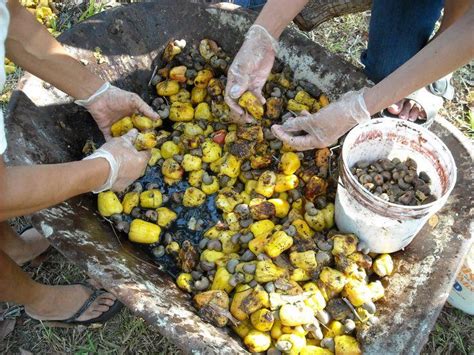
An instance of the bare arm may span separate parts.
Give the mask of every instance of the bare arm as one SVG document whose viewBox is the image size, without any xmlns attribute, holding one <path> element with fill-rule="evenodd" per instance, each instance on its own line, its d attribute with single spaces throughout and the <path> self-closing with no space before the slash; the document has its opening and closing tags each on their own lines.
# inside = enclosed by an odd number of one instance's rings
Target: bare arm
<svg viewBox="0 0 474 355">
<path fill-rule="evenodd" d="M 286 27 L 303 8 L 307 4 L 308 0 L 294 0 L 290 1 L 282 0 L 269 0 L 260 13 L 255 23 L 264 27 L 265 27 L 274 38 L 278 39 L 281 34 Z"/>
<path fill-rule="evenodd" d="M 6 46 L 7 56 L 17 64 L 36 76 L 50 83 L 76 99 L 87 99 L 106 82 L 88 70 L 79 62 L 69 55 L 61 45 L 28 11 L 21 6 L 17 0 L 8 0 L 8 6 L 11 17 Z M 116 121 L 124 117 L 138 112 L 155 120 L 159 119 L 159 115 L 136 94 L 110 86 L 107 91 L 86 105 L 87 110 L 91 113 L 106 139 L 110 139 L 110 126 Z"/>
<path fill-rule="evenodd" d="M 8 0 L 8 7 L 10 14 L 10 23 L 6 45 L 6 55 L 17 64 L 29 72 L 45 80 L 73 97 L 77 99 L 85 99 L 91 96 L 105 81 L 89 71 L 79 62 L 69 55 L 57 40 L 16 0 Z"/>
<path fill-rule="evenodd" d="M 6 167 L 0 154 L 0 222 L 15 216 L 26 215 L 39 210 L 59 203 L 72 197 L 95 189 L 103 185 L 108 176 L 110 168 L 108 162 L 101 158 L 62 164 L 9 167 Z"/>
<path fill-rule="evenodd" d="M 368 111 L 373 114 L 388 106 L 394 102 L 397 102 L 416 90 L 450 73 L 470 61 L 474 56 L 474 8 L 472 0 L 470 6 L 461 18 L 440 34 L 416 55 L 395 71 L 375 86 L 367 90 L 364 96 Z"/>
<path fill-rule="evenodd" d="M 439 36 L 443 32 L 454 23 L 459 19 L 468 11 L 471 6 L 473 2 L 472 0 L 445 0 L 444 12 L 441 24 L 439 29 L 437 32 L 435 37 Z"/>
</svg>

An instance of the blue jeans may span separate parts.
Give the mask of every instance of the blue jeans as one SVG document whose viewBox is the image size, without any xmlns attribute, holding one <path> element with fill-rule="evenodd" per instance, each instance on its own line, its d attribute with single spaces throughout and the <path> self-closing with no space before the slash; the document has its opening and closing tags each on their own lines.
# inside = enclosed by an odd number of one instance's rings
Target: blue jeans
<svg viewBox="0 0 474 355">
<path fill-rule="evenodd" d="M 365 72 L 368 78 L 377 83 L 394 71 L 416 54 L 427 44 L 444 5 L 444 0 L 373 0 L 369 31 L 368 48 L 362 53 L 361 60 L 365 67 Z"/>
<path fill-rule="evenodd" d="M 361 60 L 365 67 L 365 72 L 368 78 L 377 83 L 394 71 L 421 50 L 427 43 L 444 5 L 444 0 L 373 0 L 369 32 L 368 48 L 362 53 Z M 261 10 L 266 0 L 230 0 L 235 4 L 256 10 Z"/>
<path fill-rule="evenodd" d="M 266 0 L 231 0 L 227 2 L 229 2 L 233 3 L 242 7 L 258 11 L 262 9 L 266 2 Z"/>
</svg>

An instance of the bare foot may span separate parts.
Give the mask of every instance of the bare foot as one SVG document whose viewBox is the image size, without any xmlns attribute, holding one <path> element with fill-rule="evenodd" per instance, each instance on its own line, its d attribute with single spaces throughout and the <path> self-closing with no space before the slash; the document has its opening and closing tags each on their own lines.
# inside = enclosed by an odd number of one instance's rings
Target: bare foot
<svg viewBox="0 0 474 355">
<path fill-rule="evenodd" d="M 25 312 L 31 317 L 38 320 L 54 320 L 59 321 L 68 319 L 78 311 L 94 291 L 82 285 L 58 286 L 49 286 L 41 285 L 42 289 L 40 293 L 41 297 L 34 302 L 36 304 L 25 305 Z M 87 321 L 98 317 L 109 310 L 116 300 L 115 296 L 109 293 L 104 293 L 97 298 L 81 316 L 76 319 L 78 321 Z"/>
<path fill-rule="evenodd" d="M 21 247 L 16 250 L 12 251 L 12 258 L 18 265 L 22 265 L 29 261 L 34 259 L 46 251 L 50 245 L 47 239 L 42 236 L 36 229 L 32 228 L 19 235 L 23 243 Z"/>
<path fill-rule="evenodd" d="M 398 102 L 388 107 L 387 109 L 391 114 L 396 115 L 401 119 L 408 120 L 414 122 L 419 119 L 421 120 L 426 119 L 426 114 L 422 107 L 419 104 L 412 100 L 403 99 Z"/>
</svg>

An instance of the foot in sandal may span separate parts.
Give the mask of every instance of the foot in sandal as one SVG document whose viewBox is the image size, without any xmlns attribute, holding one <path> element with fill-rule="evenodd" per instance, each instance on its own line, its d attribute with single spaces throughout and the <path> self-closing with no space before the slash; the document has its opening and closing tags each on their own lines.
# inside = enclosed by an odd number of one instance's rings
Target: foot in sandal
<svg viewBox="0 0 474 355">
<path fill-rule="evenodd" d="M 86 285 L 78 284 L 65 286 L 53 286 L 39 285 L 42 289 L 40 291 L 41 297 L 31 304 L 25 305 L 25 312 L 31 317 L 38 320 L 58 321 L 66 323 L 78 324 L 103 323 L 121 310 L 122 304 L 111 293 L 98 289 L 94 290 Z"/>
<path fill-rule="evenodd" d="M 438 112 L 443 105 L 443 98 L 450 100 L 454 97 L 454 90 L 450 83 L 451 74 L 425 87 L 420 89 L 410 95 L 406 98 L 390 106 L 382 112 L 382 116 L 395 117 L 424 125 L 429 127 Z"/>
<path fill-rule="evenodd" d="M 42 236 L 37 230 L 30 226 L 25 228 L 18 234 L 11 238 L 9 243 L 4 248 L 7 253 L 19 266 L 33 260 L 45 252 L 50 246 L 50 244 L 47 239 Z"/>
<path fill-rule="evenodd" d="M 403 99 L 398 102 L 388 107 L 387 111 L 392 114 L 399 117 L 401 119 L 410 121 L 414 122 L 418 120 L 422 121 L 426 120 L 426 112 L 416 101 L 407 99 Z"/>
</svg>

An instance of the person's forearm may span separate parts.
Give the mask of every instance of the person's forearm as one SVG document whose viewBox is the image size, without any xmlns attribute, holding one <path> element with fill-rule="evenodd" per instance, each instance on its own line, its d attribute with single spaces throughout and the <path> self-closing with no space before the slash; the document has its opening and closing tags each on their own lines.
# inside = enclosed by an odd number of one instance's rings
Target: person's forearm
<svg viewBox="0 0 474 355">
<path fill-rule="evenodd" d="M 6 45 L 6 53 L 9 58 L 18 65 L 36 76 L 50 83 L 66 93 L 77 99 L 87 99 L 105 82 L 89 71 L 79 62 L 69 55 L 59 43 L 26 9 L 21 6 L 17 0 L 8 0 L 8 6 L 10 13 L 10 23 Z"/>
<path fill-rule="evenodd" d="M 264 27 L 265 27 L 274 38 L 278 39 L 285 28 L 304 7 L 309 0 L 296 0 L 292 1 L 280 0 L 269 0 L 260 13 L 255 23 Z"/>
<path fill-rule="evenodd" d="M 391 74 L 379 83 L 365 92 L 364 97 L 368 111 L 372 115 L 407 96 L 418 89 L 450 73 L 470 61 L 474 56 L 474 6 L 471 6 L 469 10 L 455 23 L 447 29 L 412 58 Z"/>
<path fill-rule="evenodd" d="M 0 222 L 13 217 L 25 215 L 59 203 L 72 197 L 98 188 L 104 184 L 108 176 L 110 167 L 106 159 L 100 158 L 61 164 L 9 167 L 5 166 L 0 155 Z"/>
<path fill-rule="evenodd" d="M 473 2 L 472 0 L 445 0 L 444 11 L 441 24 L 435 36 L 435 38 L 438 36 L 448 28 L 466 13 L 469 9 Z"/>
</svg>

